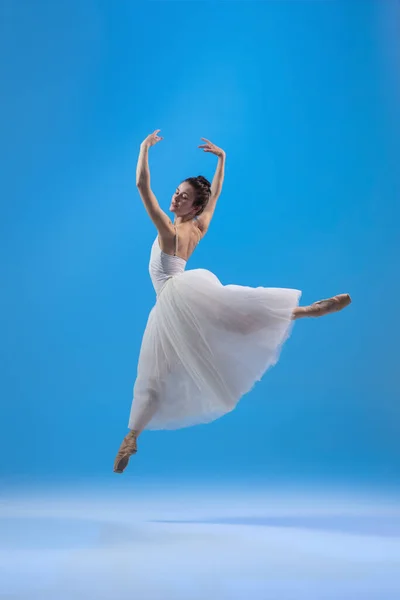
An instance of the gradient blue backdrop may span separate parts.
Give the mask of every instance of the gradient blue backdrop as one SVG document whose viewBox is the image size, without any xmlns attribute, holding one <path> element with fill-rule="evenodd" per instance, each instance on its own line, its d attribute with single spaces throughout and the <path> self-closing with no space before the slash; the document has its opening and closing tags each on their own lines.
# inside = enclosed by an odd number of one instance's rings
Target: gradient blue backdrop
<svg viewBox="0 0 400 600">
<path fill-rule="evenodd" d="M 201 173 L 211 178 L 216 161 L 196 148 L 202 135 L 227 149 L 226 183 L 211 229 L 189 264 L 212 269 L 224 283 L 301 288 L 304 304 L 338 292 L 351 292 L 354 304 L 344 313 L 321 320 L 297 323 L 278 363 L 231 414 L 213 424 L 174 432 L 145 433 L 140 441 L 140 450 L 127 475 L 229 478 L 335 478 L 395 482 L 400 462 L 398 349 L 399 331 L 399 153 L 400 113 L 399 4 L 393 1 L 267 2 L 112 2 L 90 0 L 61 3 L 2 0 L 0 11 L 1 111 L 1 399 L 0 474 L 4 476 L 81 476 L 111 474 L 113 458 L 126 429 L 141 337 L 154 296 L 147 270 L 149 250 L 155 233 L 135 190 L 135 164 L 140 141 L 157 127 L 166 140 L 151 152 L 152 185 L 164 208 L 180 179 Z"/>
</svg>

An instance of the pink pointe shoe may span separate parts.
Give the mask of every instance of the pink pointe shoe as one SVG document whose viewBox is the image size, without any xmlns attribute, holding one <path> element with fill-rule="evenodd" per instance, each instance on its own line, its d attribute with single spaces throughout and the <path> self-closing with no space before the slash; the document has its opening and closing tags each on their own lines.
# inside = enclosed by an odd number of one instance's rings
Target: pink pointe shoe
<svg viewBox="0 0 400 600">
<path fill-rule="evenodd" d="M 137 452 L 137 432 L 131 430 L 125 437 L 121 445 L 114 462 L 114 473 L 122 473 L 126 468 L 129 462 L 131 456 Z"/>
<path fill-rule="evenodd" d="M 331 313 L 338 312 L 348 306 L 351 302 L 351 298 L 349 294 L 340 294 L 331 298 L 319 301 L 314 303 L 307 308 L 307 312 L 306 316 L 313 317 L 319 317 L 324 316 Z"/>
</svg>

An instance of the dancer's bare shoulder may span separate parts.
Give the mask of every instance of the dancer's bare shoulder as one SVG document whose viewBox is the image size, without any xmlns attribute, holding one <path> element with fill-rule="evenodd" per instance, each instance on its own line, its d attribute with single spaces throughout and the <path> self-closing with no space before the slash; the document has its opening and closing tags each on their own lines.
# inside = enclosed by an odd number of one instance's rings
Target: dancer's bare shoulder
<svg viewBox="0 0 400 600">
<path fill-rule="evenodd" d="M 196 235 L 200 238 L 198 239 L 203 239 L 207 233 L 210 225 L 211 217 L 207 214 L 203 214 L 203 213 L 197 217 L 195 221 L 196 227 Z"/>
<path fill-rule="evenodd" d="M 185 223 L 179 226 L 178 231 L 179 240 L 178 244 L 178 254 L 187 260 L 188 260 L 195 250 L 198 244 L 205 234 L 205 231 L 202 230 L 198 223 L 197 219 L 191 222 Z"/>
<path fill-rule="evenodd" d="M 172 255 L 175 253 L 176 245 L 175 230 L 177 234 L 177 255 L 187 261 L 189 259 L 203 235 L 200 228 L 192 221 L 181 223 L 176 227 L 176 229 L 172 221 L 170 227 L 163 230 L 158 229 L 160 246 L 163 252 Z"/>
</svg>

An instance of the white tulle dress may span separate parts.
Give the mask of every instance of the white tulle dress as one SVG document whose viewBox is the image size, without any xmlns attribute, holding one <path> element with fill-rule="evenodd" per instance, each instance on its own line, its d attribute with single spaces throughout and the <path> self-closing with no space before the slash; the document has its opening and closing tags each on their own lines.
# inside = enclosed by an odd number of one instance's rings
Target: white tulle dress
<svg viewBox="0 0 400 600">
<path fill-rule="evenodd" d="M 298 305 L 301 294 L 299 290 L 260 287 L 256 288 L 236 285 L 223 285 L 212 272 L 202 269 L 186 270 L 186 261 L 180 256 L 163 253 L 157 236 L 152 247 L 149 268 L 150 274 L 157 296 L 156 302 L 150 313 L 141 346 L 128 428 L 135 429 L 148 410 L 152 416 L 143 429 L 175 429 L 210 422 L 233 410 L 243 395 L 249 391 L 269 367 L 277 362 L 282 344 L 288 336 L 293 323 L 291 316 L 294 308 Z"/>
</svg>

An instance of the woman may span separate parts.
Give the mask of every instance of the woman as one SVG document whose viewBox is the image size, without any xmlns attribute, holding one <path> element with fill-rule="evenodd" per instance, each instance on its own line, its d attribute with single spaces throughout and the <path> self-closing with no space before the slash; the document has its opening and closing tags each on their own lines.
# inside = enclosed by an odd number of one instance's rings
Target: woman
<svg viewBox="0 0 400 600">
<path fill-rule="evenodd" d="M 234 285 L 223 286 L 212 272 L 201 269 L 185 271 L 187 262 L 199 242 L 206 234 L 222 189 L 225 163 L 225 152 L 204 138 L 200 148 L 219 157 L 212 185 L 203 176 L 190 178 L 181 183 L 172 198 L 170 211 L 176 215 L 173 223 L 163 211 L 151 189 L 148 156 L 149 148 L 163 140 L 156 129 L 141 145 L 137 168 L 137 187 L 146 209 L 158 232 L 151 251 L 149 270 L 158 299 L 150 314 L 142 343 L 129 422 L 129 432 L 122 443 L 114 463 L 114 472 L 122 474 L 130 458 L 137 450 L 137 438 L 144 429 L 171 429 L 209 422 L 233 410 L 242 396 L 250 390 L 268 368 L 277 362 L 280 350 L 289 333 L 294 320 L 304 317 L 317 317 L 341 310 L 351 302 L 349 294 L 343 294 L 303 307 L 298 306 L 301 292 L 297 290 L 269 288 L 253 288 Z"/>
</svg>

